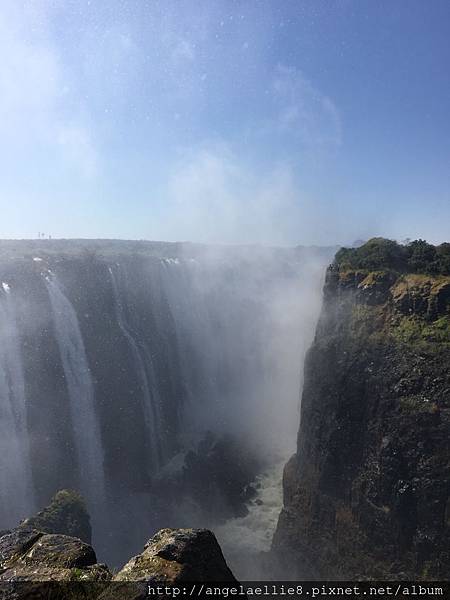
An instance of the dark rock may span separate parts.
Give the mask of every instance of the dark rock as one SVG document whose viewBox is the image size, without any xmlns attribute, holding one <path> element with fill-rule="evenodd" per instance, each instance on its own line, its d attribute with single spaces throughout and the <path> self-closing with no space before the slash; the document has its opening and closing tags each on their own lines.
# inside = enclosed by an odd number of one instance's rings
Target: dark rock
<svg viewBox="0 0 450 600">
<path fill-rule="evenodd" d="M 58 534 L 48 534 L 20 527 L 0 538 L 0 594 L 3 600 L 28 600 L 32 598 L 71 598 L 75 600 L 89 598 L 135 600 L 148 597 L 148 584 L 176 585 L 183 582 L 237 582 L 226 563 L 219 545 L 213 533 L 203 529 L 163 529 L 147 542 L 142 553 L 131 559 L 111 581 L 111 574 L 105 565 L 97 564 L 95 553 L 91 546 L 76 538 Z"/>
<path fill-rule="evenodd" d="M 145 546 L 143 553 L 131 559 L 114 578 L 115 581 L 153 580 L 168 583 L 174 583 L 184 581 L 236 581 L 226 563 L 219 545 L 213 533 L 205 529 L 163 529 L 150 539 Z"/>
<path fill-rule="evenodd" d="M 143 552 L 129 561 L 113 579 L 111 586 L 100 596 L 100 600 L 143 600 L 149 597 L 148 586 L 167 586 L 178 585 L 189 582 L 220 582 L 237 583 L 226 563 L 219 545 L 214 535 L 211 531 L 203 529 L 162 529 L 145 544 Z M 168 596 L 158 594 L 158 597 L 164 598 Z"/>
<path fill-rule="evenodd" d="M 20 527 L 28 530 L 33 529 L 48 533 L 62 534 L 79 538 L 90 545 L 91 541 L 91 528 L 89 515 L 82 497 L 77 492 L 70 490 L 60 490 L 55 495 L 48 506 L 41 510 L 36 515 L 25 520 L 20 525 Z"/>
<path fill-rule="evenodd" d="M 38 538 L 32 546 L 20 559 L 23 564 L 29 566 L 34 566 L 36 565 L 48 567 L 77 568 L 87 567 L 96 564 L 96 556 L 92 547 L 76 538 L 57 534 L 45 534 Z"/>
<path fill-rule="evenodd" d="M 0 537 L 0 572 L 10 563 L 21 556 L 30 549 L 37 540 L 42 537 L 43 533 L 35 530 L 28 530 L 24 528 L 18 528 Z"/>
<path fill-rule="evenodd" d="M 98 597 L 112 577 L 106 565 L 97 564 L 95 553 L 91 546 L 77 538 L 59 534 L 49 534 L 26 527 L 31 523 L 37 524 L 38 519 L 34 516 L 11 531 L 0 537 L 0 595 L 3 600 L 29 600 L 33 598 L 70 598 L 74 600 Z M 42 518 L 43 510 L 38 516 Z"/>
</svg>

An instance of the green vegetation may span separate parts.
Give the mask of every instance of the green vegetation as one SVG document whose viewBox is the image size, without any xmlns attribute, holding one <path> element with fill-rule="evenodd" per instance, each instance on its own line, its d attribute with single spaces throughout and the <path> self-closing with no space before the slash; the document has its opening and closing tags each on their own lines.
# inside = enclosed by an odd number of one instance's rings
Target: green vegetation
<svg viewBox="0 0 450 600">
<path fill-rule="evenodd" d="M 395 241 L 382 238 L 373 238 L 360 247 L 356 248 L 342 248 L 337 252 L 334 263 L 341 271 L 350 270 L 378 271 L 387 269 L 402 273 L 424 273 L 434 275 L 450 275 L 450 243 L 444 243 L 438 246 L 434 246 L 421 239 L 404 244 L 400 244 Z"/>
<path fill-rule="evenodd" d="M 411 345 L 418 344 L 426 345 L 428 343 L 437 344 L 435 343 L 450 345 L 450 316 L 443 316 L 432 322 L 428 322 L 414 315 L 414 316 L 401 318 L 397 326 L 391 327 L 391 332 L 395 339 L 401 342 Z"/>
</svg>

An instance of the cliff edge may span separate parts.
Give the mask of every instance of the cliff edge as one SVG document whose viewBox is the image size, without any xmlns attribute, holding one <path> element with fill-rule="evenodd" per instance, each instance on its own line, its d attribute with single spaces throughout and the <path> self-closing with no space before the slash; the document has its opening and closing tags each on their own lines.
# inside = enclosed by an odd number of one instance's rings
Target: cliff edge
<svg viewBox="0 0 450 600">
<path fill-rule="evenodd" d="M 341 249 L 327 272 L 322 310 L 314 342 L 307 356 L 297 452 L 286 465 L 284 475 L 284 504 L 273 543 L 273 552 L 292 576 L 325 578 L 450 579 L 450 243 L 435 247 L 421 240 L 404 245 L 376 237 L 357 249 Z"/>
</svg>

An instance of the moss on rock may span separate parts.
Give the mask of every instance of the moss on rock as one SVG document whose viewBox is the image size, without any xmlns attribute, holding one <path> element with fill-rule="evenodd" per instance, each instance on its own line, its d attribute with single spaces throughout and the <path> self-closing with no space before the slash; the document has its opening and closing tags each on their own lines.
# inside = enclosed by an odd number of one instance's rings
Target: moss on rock
<svg viewBox="0 0 450 600">
<path fill-rule="evenodd" d="M 20 527 L 26 529 L 34 529 L 42 532 L 62 534 L 79 538 L 87 543 L 91 543 L 91 531 L 90 518 L 84 501 L 81 495 L 72 490 L 59 490 L 52 499 L 49 505 L 35 515 L 25 520 L 21 523 Z"/>
</svg>

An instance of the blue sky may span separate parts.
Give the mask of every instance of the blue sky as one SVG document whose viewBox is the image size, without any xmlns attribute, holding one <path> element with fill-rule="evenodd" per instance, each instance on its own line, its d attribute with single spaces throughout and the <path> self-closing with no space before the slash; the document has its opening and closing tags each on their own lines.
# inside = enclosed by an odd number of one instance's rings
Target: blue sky
<svg viewBox="0 0 450 600">
<path fill-rule="evenodd" d="M 450 239 L 450 3 L 446 0 L 341 0 L 331 1 L 135 0 L 3 0 L 0 9 L 0 237 L 35 237 L 40 230 L 57 237 L 104 237 L 283 244 L 335 244 L 378 234 L 399 239 L 421 237 L 436 242 Z"/>
</svg>

